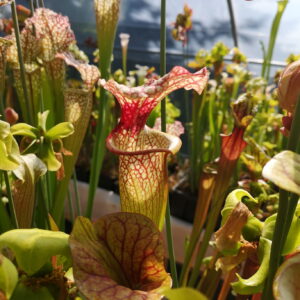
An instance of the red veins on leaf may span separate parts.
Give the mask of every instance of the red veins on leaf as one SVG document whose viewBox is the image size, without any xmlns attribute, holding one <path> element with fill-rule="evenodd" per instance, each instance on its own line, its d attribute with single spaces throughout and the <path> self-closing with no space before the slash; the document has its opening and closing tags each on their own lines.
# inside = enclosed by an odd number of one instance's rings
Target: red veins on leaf
<svg viewBox="0 0 300 300">
<path fill-rule="evenodd" d="M 159 102 L 170 93 L 175 90 L 182 88 L 187 90 L 194 89 L 199 94 L 201 94 L 208 80 L 208 72 L 205 68 L 193 74 L 181 67 L 177 66 L 172 69 L 170 73 L 157 80 L 150 81 L 142 86 L 130 88 L 124 85 L 121 85 L 112 80 L 106 82 L 103 80 L 100 82 L 103 87 L 112 93 L 117 99 L 121 107 L 121 119 L 116 130 L 123 129 L 129 129 L 134 132 L 138 132 L 143 128 L 150 113 Z"/>
<path fill-rule="evenodd" d="M 120 155 L 119 166 L 119 180 L 121 203 L 121 207 L 122 211 L 137 212 L 145 215 L 152 219 L 159 229 L 162 229 L 164 218 L 168 191 L 166 166 L 168 154 L 174 154 L 181 148 L 181 142 L 178 137 L 148 128 L 145 124 L 148 117 L 157 104 L 170 93 L 175 90 L 181 88 L 188 90 L 193 89 L 199 94 L 203 91 L 208 79 L 208 73 L 205 68 L 193 74 L 181 67 L 175 67 L 165 76 L 157 80 L 151 80 L 143 86 L 132 88 L 119 84 L 112 80 L 107 81 L 101 80 L 100 82 L 104 88 L 110 91 L 117 99 L 121 107 L 121 115 L 119 123 L 115 129 L 109 135 L 106 143 L 109 150 L 116 154 Z"/>
<path fill-rule="evenodd" d="M 164 251 L 160 232 L 156 228 L 152 221 L 142 215 L 129 213 L 117 213 L 104 216 L 93 224 L 87 218 L 79 217 L 75 223 L 74 228 L 70 236 L 70 244 L 73 261 L 74 276 L 76 284 L 80 291 L 87 299 L 112 300 L 112 299 L 129 300 L 133 299 L 140 300 L 157 300 L 163 298 L 159 293 L 159 289 L 164 287 L 167 288 L 171 286 L 171 279 L 164 267 Z"/>
</svg>

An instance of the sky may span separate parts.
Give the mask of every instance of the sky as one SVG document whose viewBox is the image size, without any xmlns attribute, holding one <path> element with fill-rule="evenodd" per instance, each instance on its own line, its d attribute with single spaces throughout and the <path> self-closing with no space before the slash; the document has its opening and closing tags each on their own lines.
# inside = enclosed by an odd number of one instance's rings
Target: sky
<svg viewBox="0 0 300 300">
<path fill-rule="evenodd" d="M 194 25 L 191 32 L 188 51 L 192 56 L 201 48 L 209 49 L 216 41 L 222 41 L 230 47 L 234 45 L 231 35 L 227 0 L 167 0 L 167 14 L 168 38 L 167 43 L 168 51 L 174 53 L 182 53 L 181 44 L 172 40 L 170 36 L 170 31 L 177 14 L 182 11 L 184 4 L 188 4 L 193 10 L 193 19 Z M 267 46 L 271 25 L 277 9 L 277 0 L 254 0 L 250 1 L 240 0 L 232 0 L 235 13 L 240 49 L 250 58 L 262 58 L 261 41 Z M 159 40 L 160 0 L 122 0 L 119 31 L 129 32 L 132 38 L 128 49 L 154 52 L 159 51 Z M 88 36 L 95 36 L 95 19 L 93 13 L 93 0 L 44 0 L 47 7 L 69 16 L 78 39 L 80 43 Z M 283 16 L 274 53 L 273 60 L 282 61 L 291 53 L 300 53 L 300 21 L 299 15 L 300 7 L 300 0 L 290 0 Z M 25 0 L 17 0 L 20 5 L 28 2 Z"/>
</svg>

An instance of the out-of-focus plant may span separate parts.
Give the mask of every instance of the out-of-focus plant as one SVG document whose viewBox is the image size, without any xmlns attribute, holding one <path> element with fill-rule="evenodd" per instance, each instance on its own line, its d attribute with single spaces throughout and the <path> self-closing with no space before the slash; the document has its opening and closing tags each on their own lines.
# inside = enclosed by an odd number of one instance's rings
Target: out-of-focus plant
<svg viewBox="0 0 300 300">
<path fill-rule="evenodd" d="M 294 188 L 292 191 L 289 186 L 284 186 L 280 191 L 278 214 L 276 221 L 274 233 L 274 240 L 272 244 L 271 254 L 271 262 L 269 266 L 269 272 L 263 294 L 263 300 L 272 297 L 272 284 L 276 271 L 280 264 L 281 253 L 291 226 L 298 201 L 299 195 Z M 289 65 L 284 72 L 279 82 L 279 94 L 281 107 L 290 109 L 288 110 L 292 115 L 292 119 L 286 149 L 295 152 L 299 152 L 299 146 L 300 140 L 299 136 L 300 112 L 300 96 L 297 87 L 292 85 L 293 82 L 298 80 L 299 75 L 297 66 L 295 69 L 295 63 L 293 63 L 291 68 Z M 294 169 L 297 165 L 298 161 L 297 157 L 291 156 L 289 152 L 285 152 L 284 154 L 279 155 L 280 157 L 285 156 L 290 158 L 289 160 L 292 167 L 292 174 L 296 173 Z M 279 167 L 279 172 L 283 172 L 280 167 L 281 162 L 279 159 L 279 163 L 274 164 L 275 169 Z M 293 177 L 286 181 L 292 186 Z M 269 180 L 274 180 L 273 175 Z M 291 191 L 298 194 L 290 194 Z M 277 179 L 275 183 L 279 183 Z M 294 90 L 298 91 L 295 94 Z M 271 167 L 273 163 L 271 160 Z"/>
<path fill-rule="evenodd" d="M 208 51 L 202 49 L 196 54 L 195 61 L 188 62 L 188 66 L 192 68 L 197 68 L 195 69 L 201 68 L 205 66 L 210 67 L 214 67 L 214 77 L 217 78 L 221 73 L 223 69 L 224 65 L 224 57 L 228 54 L 229 54 L 230 49 L 223 43 L 219 42 L 214 45 L 210 52 L 206 52 Z"/>
<path fill-rule="evenodd" d="M 195 264 L 189 282 L 189 286 L 194 286 L 195 283 L 199 274 L 199 268 L 202 263 L 205 254 L 212 234 L 217 223 L 218 217 L 224 202 L 226 192 L 230 183 L 230 180 L 234 172 L 236 165 L 241 153 L 246 146 L 247 145 L 243 138 L 244 133 L 247 127 L 250 123 L 253 117 L 255 104 L 251 95 L 249 94 L 244 94 L 232 105 L 233 116 L 235 120 L 235 125 L 231 134 L 226 136 L 222 136 L 221 151 L 220 158 L 217 164 L 217 174 L 213 179 L 215 183 L 210 185 L 211 191 L 199 195 L 197 206 L 198 205 L 204 208 L 204 210 L 196 210 L 195 220 L 200 219 L 207 219 L 206 230 L 197 253 Z M 186 254 L 183 270 L 181 277 L 182 283 L 186 284 L 188 277 L 188 273 L 190 262 L 201 233 L 203 228 L 195 225 Z M 210 205 L 210 210 L 207 216 L 207 209 Z M 208 203 L 204 207 L 202 202 Z"/>
<path fill-rule="evenodd" d="M 6 170 L 4 171 L 12 170 L 16 169 L 19 166 L 20 162 L 20 153 L 18 145 L 11 131 L 11 128 L 9 123 L 2 121 L 0 121 L 0 154 L 1 158 L 0 163 L 0 170 Z"/>
<path fill-rule="evenodd" d="M 127 74 L 127 57 L 128 47 L 130 36 L 130 35 L 126 33 L 122 33 L 119 35 L 122 51 L 122 64 L 123 72 L 126 77 Z"/>
<path fill-rule="evenodd" d="M 262 67 L 261 76 L 267 80 L 265 81 L 269 81 L 270 72 L 271 68 L 271 63 L 276 40 L 278 31 L 279 29 L 282 16 L 288 3 L 288 0 L 279 0 L 278 3 L 277 12 L 273 20 L 273 21 L 269 37 L 269 39 L 268 48 L 266 52 L 264 46 L 263 49 L 263 63 Z"/>
<path fill-rule="evenodd" d="M 38 113 L 38 126 L 34 127 L 25 123 L 20 123 L 13 125 L 11 129 L 13 135 L 19 135 L 24 137 L 21 143 L 21 148 L 22 154 L 36 153 L 39 158 L 45 163 L 49 171 L 58 171 L 62 166 L 62 159 L 56 154 L 61 153 L 67 154 L 68 153 L 64 147 L 62 141 L 63 138 L 65 138 L 74 133 L 74 127 L 71 122 L 64 122 L 60 123 L 49 129 L 48 129 L 46 124 L 49 113 L 49 110 L 42 113 Z"/>
<path fill-rule="evenodd" d="M 6 257 L 0 254 L 0 261 L 5 263 L 0 265 L 0 296 L 3 291 L 8 298 L 3 298 L 12 300 L 25 299 L 66 299 L 69 290 L 66 277 L 64 277 L 65 273 L 70 267 L 70 252 L 68 242 L 68 235 L 62 232 L 58 232 L 36 229 L 18 229 L 12 230 L 0 235 L 0 251 L 8 257 Z M 9 285 L 5 281 L 10 280 Z"/>
<path fill-rule="evenodd" d="M 196 56 L 195 61 L 188 63 L 189 67 L 198 69 L 200 67 L 206 65 L 211 68 L 215 79 L 211 79 L 208 84 L 207 88 L 202 96 L 193 95 L 192 104 L 192 121 L 189 133 L 190 143 L 191 147 L 190 158 L 191 178 L 190 179 L 192 191 L 196 191 L 200 178 L 201 171 L 204 165 L 210 162 L 220 154 L 220 146 L 219 133 L 226 133 L 225 127 L 230 128 L 233 126 L 232 118 L 229 113 L 230 105 L 231 101 L 235 101 L 240 92 L 241 87 L 245 86 L 251 76 L 246 67 L 244 55 L 236 50 L 232 51 L 232 59 L 233 63 L 226 66 L 224 58 L 229 52 L 229 48 L 222 43 L 217 43 L 210 52 L 201 49 Z M 242 64 L 238 64 L 239 60 Z M 226 68 L 227 72 L 223 72 Z"/>
<path fill-rule="evenodd" d="M 173 24 L 174 28 L 172 31 L 172 35 L 174 39 L 182 42 L 183 46 L 187 45 L 188 39 L 188 33 L 192 28 L 192 21 L 191 17 L 193 11 L 186 3 L 184 7 L 184 12 L 177 15 L 175 23 Z"/>
<path fill-rule="evenodd" d="M 300 254 L 298 249 L 296 252 L 287 257 L 286 261 L 281 265 L 276 274 L 273 285 L 273 291 L 275 300 L 293 299 L 297 299 L 298 295 L 299 285 L 299 281 L 294 279 L 299 278 L 299 272 Z"/>
</svg>

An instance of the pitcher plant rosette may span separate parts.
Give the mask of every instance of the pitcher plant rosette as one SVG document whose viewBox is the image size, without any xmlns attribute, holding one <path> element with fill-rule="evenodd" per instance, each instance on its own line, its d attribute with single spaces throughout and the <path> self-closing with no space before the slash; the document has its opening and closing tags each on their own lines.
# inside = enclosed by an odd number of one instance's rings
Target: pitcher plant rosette
<svg viewBox="0 0 300 300">
<path fill-rule="evenodd" d="M 201 94 L 208 80 L 208 73 L 205 68 L 193 74 L 189 72 L 185 69 L 177 66 L 172 69 L 168 74 L 157 80 L 150 81 L 142 86 L 131 88 L 119 84 L 112 80 L 106 81 L 100 79 L 100 84 L 114 95 L 120 104 L 121 110 L 121 116 L 118 124 L 108 137 L 106 143 L 109 150 L 119 156 L 119 180 L 121 203 L 121 207 L 122 211 L 140 213 L 151 218 L 161 231 L 165 214 L 168 193 L 167 160 L 168 155 L 177 153 L 181 146 L 181 141 L 178 137 L 155 130 L 150 128 L 145 125 L 148 117 L 157 104 L 170 93 L 175 90 L 182 88 L 188 90 L 193 89 L 199 94 Z"/>
</svg>

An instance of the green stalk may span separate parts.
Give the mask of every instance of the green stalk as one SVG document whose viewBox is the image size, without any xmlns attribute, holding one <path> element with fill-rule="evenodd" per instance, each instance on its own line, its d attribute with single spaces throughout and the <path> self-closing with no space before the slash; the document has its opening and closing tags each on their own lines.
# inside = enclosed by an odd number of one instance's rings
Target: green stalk
<svg viewBox="0 0 300 300">
<path fill-rule="evenodd" d="M 3 93 L 2 91 L 4 90 L 1 90 L 0 93 L 0 118 L 3 119 L 4 113 L 4 108 Z"/>
<path fill-rule="evenodd" d="M 10 219 L 5 207 L 5 206 L 1 199 L 0 202 L 0 234 L 1 234 L 14 228 L 12 226 L 10 220 Z"/>
<path fill-rule="evenodd" d="M 75 202 L 77 214 L 77 216 L 81 216 L 82 214 L 81 204 L 79 196 L 77 180 L 76 170 L 74 168 L 73 177 L 74 190 L 75 198 Z"/>
<path fill-rule="evenodd" d="M 200 267 L 201 265 L 207 250 L 212 233 L 213 233 L 218 220 L 220 210 L 221 210 L 223 205 L 223 201 L 218 200 L 220 201 L 214 201 L 211 206 L 210 211 L 207 218 L 208 221 L 206 225 L 205 232 L 204 236 L 201 242 L 197 255 L 195 263 L 188 285 L 189 286 L 193 287 L 195 284 L 197 280 L 200 273 Z"/>
<path fill-rule="evenodd" d="M 126 79 L 127 73 L 127 50 L 128 52 L 127 46 L 126 48 L 122 48 L 122 64 L 123 72 Z"/>
<path fill-rule="evenodd" d="M 106 149 L 105 148 L 105 142 L 108 132 L 109 115 L 108 106 L 108 99 L 105 91 L 103 87 L 101 87 L 100 90 L 99 109 L 98 107 L 99 114 L 99 118 L 96 127 L 96 135 L 95 144 L 93 150 L 90 180 L 87 206 L 85 214 L 86 217 L 91 218 L 93 207 L 94 202 L 94 198 L 98 184 L 101 169 Z"/>
<path fill-rule="evenodd" d="M 238 47 L 238 37 L 235 20 L 234 12 L 232 2 L 231 0 L 227 0 L 227 2 L 230 18 L 231 27 L 232 35 L 234 43 L 234 47 Z"/>
<path fill-rule="evenodd" d="M 164 76 L 166 72 L 166 0 L 161 0 L 161 11 L 160 38 L 160 76 Z M 164 98 L 161 102 L 161 130 L 166 133 L 166 101 Z"/>
<path fill-rule="evenodd" d="M 191 171 L 191 185 L 192 191 L 195 191 L 199 181 L 200 173 L 201 169 L 201 165 L 203 161 L 202 156 L 203 153 L 202 148 L 203 144 L 203 140 L 205 133 L 205 123 L 206 119 L 203 117 L 203 113 L 206 102 L 206 88 L 201 95 L 194 93 L 193 99 L 192 110 L 192 131 L 190 139 L 192 140 L 191 145 L 192 150 L 191 153 L 191 167 L 190 165 Z"/>
<path fill-rule="evenodd" d="M 176 266 L 176 262 L 174 253 L 173 242 L 171 223 L 170 210 L 169 199 L 167 199 L 166 216 L 165 215 L 166 225 L 166 230 L 168 249 L 169 259 L 171 272 L 173 283 L 173 287 L 176 288 L 178 287 L 178 283 Z M 166 72 L 166 0 L 161 0 L 161 13 L 160 36 L 160 75 L 163 76 Z M 164 98 L 161 103 L 161 130 L 166 133 L 166 101 Z"/>
<path fill-rule="evenodd" d="M 51 228 L 49 219 L 48 214 L 49 216 L 49 203 L 47 187 L 47 181 L 44 179 L 46 179 L 43 175 L 39 182 L 41 194 L 42 195 L 41 204 L 41 208 L 43 212 L 45 221 L 46 221 L 46 228 L 49 229 Z"/>
<path fill-rule="evenodd" d="M 34 0 L 30 0 L 30 4 L 31 16 L 33 16 L 35 8 L 34 7 Z"/>
<path fill-rule="evenodd" d="M 11 229 L 13 229 L 11 224 L 10 219 L 4 204 L 2 200 L 2 186 L 3 172 L 4 171 L 0 170 L 0 234 L 7 231 Z"/>
<path fill-rule="evenodd" d="M 295 195 L 291 195 L 289 198 L 289 192 L 284 190 L 280 190 L 279 205 L 278 210 L 273 237 L 270 258 L 270 262 L 268 275 L 262 297 L 262 300 L 269 300 L 273 299 L 272 288 L 273 280 L 276 272 L 280 264 L 281 254 L 284 245 L 286 240 L 287 236 L 295 211 L 297 203 L 299 197 Z M 295 113 L 290 134 L 288 141 L 287 150 L 296 151 L 299 143 L 300 129 L 300 97 L 299 95 L 295 111 Z"/>
<path fill-rule="evenodd" d="M 273 21 L 271 29 L 267 53 L 265 57 L 264 58 L 261 75 L 264 79 L 265 78 L 268 82 L 270 73 L 272 57 L 273 57 L 273 52 L 277 36 L 278 31 L 283 13 L 284 13 L 287 3 L 288 5 L 288 0 L 280 0 L 282 1 L 278 1 L 278 7 L 277 12 Z"/>
<path fill-rule="evenodd" d="M 44 2 L 44 0 L 39 0 L 39 6 L 41 7 L 45 7 Z"/>
<path fill-rule="evenodd" d="M 72 224 L 74 224 L 74 218 L 75 220 L 74 213 L 74 212 L 72 200 L 70 191 L 68 188 L 68 192 L 67 196 L 69 205 L 70 215 L 70 219 Z"/>
<path fill-rule="evenodd" d="M 10 184 L 9 180 L 8 173 L 7 171 L 4 171 L 4 176 L 6 188 L 8 200 L 11 217 L 12 225 L 13 223 L 14 228 L 19 229 L 18 222 L 14 205 L 12 193 Z"/>
<path fill-rule="evenodd" d="M 18 57 L 20 67 L 21 79 L 22 86 L 23 88 L 25 104 L 27 109 L 25 113 L 27 115 L 23 117 L 25 118 L 26 116 L 27 120 L 27 121 L 32 124 L 33 120 L 32 111 L 33 113 L 33 104 L 31 103 L 27 89 L 26 82 L 26 74 L 25 69 L 22 52 L 21 46 L 20 35 L 18 19 L 17 14 L 15 1 L 11 1 L 11 11 L 13 19 L 13 23 L 15 34 L 17 47 Z"/>
</svg>

